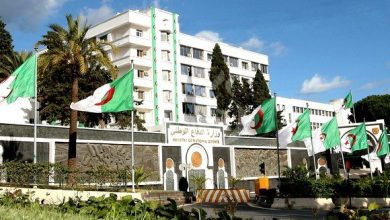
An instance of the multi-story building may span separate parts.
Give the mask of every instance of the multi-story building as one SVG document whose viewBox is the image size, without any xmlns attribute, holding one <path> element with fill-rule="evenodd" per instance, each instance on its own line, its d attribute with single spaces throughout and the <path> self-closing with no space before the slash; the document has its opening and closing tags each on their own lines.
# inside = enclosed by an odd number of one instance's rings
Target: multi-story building
<svg viewBox="0 0 390 220">
<path fill-rule="evenodd" d="M 325 123 L 329 121 L 335 114 L 334 112 L 335 110 L 334 105 L 330 104 L 316 102 L 290 98 L 281 97 L 277 97 L 276 101 L 278 110 L 283 110 L 282 115 L 286 124 L 293 123 L 306 108 L 310 108 L 310 118 L 313 131 L 314 130 L 321 127 Z"/>
<path fill-rule="evenodd" d="M 243 80 L 253 80 L 257 69 L 261 69 L 267 82 L 271 79 L 268 73 L 268 56 L 239 48 L 224 43 L 211 41 L 181 33 L 177 14 L 154 8 L 143 11 L 128 10 L 92 27 L 87 34 L 87 38 L 95 38 L 113 43 L 117 47 L 117 51 L 109 53 L 110 57 L 115 65 L 119 68 L 120 74 L 127 72 L 131 67 L 131 62 L 134 62 L 135 76 L 135 100 L 143 100 L 142 104 L 136 107 L 139 116 L 146 121 L 145 126 L 151 128 L 161 125 L 165 122 L 183 122 L 216 124 L 220 121 L 216 118 L 216 102 L 209 77 L 212 50 L 217 42 L 220 46 L 225 59 L 229 67 L 231 76 L 236 76 Z"/>
</svg>

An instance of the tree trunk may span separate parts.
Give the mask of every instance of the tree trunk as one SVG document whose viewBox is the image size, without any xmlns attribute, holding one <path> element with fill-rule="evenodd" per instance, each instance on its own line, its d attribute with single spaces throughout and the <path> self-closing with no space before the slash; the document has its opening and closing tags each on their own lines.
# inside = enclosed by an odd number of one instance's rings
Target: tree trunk
<svg viewBox="0 0 390 220">
<path fill-rule="evenodd" d="M 70 123 L 69 134 L 69 138 L 68 159 L 68 165 L 70 173 L 68 177 L 68 183 L 72 185 L 75 184 L 74 171 L 75 171 L 77 166 L 76 155 L 77 149 L 76 151 L 77 132 L 77 128 L 78 112 L 74 110 L 71 110 Z M 78 100 L 78 78 L 74 77 L 72 84 L 71 95 L 71 101 L 73 102 L 77 102 Z"/>
</svg>

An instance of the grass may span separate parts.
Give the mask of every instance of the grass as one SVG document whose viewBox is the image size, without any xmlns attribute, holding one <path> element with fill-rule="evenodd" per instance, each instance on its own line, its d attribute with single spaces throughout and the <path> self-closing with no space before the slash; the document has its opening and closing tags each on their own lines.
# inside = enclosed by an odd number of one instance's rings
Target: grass
<svg viewBox="0 0 390 220">
<path fill-rule="evenodd" d="M 28 207 L 6 206 L 0 206 L 0 219 L 5 220 L 61 220 L 90 220 L 95 219 L 88 216 L 77 214 L 63 213 L 53 210 L 47 209 L 43 209 L 38 206 L 33 205 Z"/>
</svg>

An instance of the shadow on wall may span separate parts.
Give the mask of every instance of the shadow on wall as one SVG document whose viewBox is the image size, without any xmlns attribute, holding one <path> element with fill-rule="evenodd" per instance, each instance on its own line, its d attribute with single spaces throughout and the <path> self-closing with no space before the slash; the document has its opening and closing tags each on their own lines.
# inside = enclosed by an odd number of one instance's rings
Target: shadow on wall
<svg viewBox="0 0 390 220">
<path fill-rule="evenodd" d="M 17 141 L 1 141 L 0 144 L 3 148 L 3 153 L 2 158 L 3 156 L 3 162 L 17 161 L 20 162 L 32 162 L 31 159 L 27 159 L 23 160 L 23 154 L 20 150 L 21 142 Z"/>
</svg>

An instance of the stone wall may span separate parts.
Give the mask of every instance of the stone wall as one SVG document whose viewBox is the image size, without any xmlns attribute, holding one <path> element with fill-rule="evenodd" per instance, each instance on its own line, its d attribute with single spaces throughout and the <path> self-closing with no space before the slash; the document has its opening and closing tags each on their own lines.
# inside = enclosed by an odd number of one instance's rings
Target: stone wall
<svg viewBox="0 0 390 220">
<path fill-rule="evenodd" d="M 265 163 L 265 174 L 268 176 L 278 176 L 277 163 L 277 150 L 261 149 L 252 149 L 236 148 L 235 151 L 236 169 L 236 173 L 237 177 L 256 177 L 261 176 L 259 169 L 259 164 L 263 162 Z M 280 161 L 281 173 L 285 169 L 284 167 L 288 165 L 287 154 L 287 150 L 280 150 Z"/>
<path fill-rule="evenodd" d="M 127 168 L 130 172 L 131 168 L 131 145 L 96 144 L 77 144 L 77 161 L 80 171 L 88 170 L 103 166 L 112 170 Z M 135 159 L 135 166 L 138 167 L 143 166 L 146 173 L 152 172 L 154 174 L 146 181 L 160 181 L 159 164 L 158 146 L 135 145 L 134 157 Z M 67 143 L 56 143 L 56 152 L 55 161 L 67 164 L 68 145 Z"/>
</svg>

